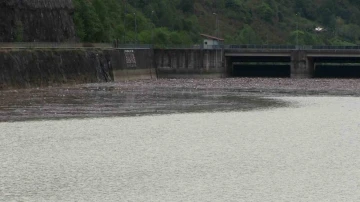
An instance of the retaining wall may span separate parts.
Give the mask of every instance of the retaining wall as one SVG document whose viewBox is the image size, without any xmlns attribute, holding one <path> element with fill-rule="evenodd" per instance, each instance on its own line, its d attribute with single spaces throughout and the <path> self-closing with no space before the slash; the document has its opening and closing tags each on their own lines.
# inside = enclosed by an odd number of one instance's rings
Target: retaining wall
<svg viewBox="0 0 360 202">
<path fill-rule="evenodd" d="M 82 83 L 107 82 L 137 79 L 156 79 L 156 71 L 153 60 L 154 57 L 152 49 L 125 50 L 109 49 L 106 50 L 100 49 L 7 49 L 2 49 L 0 52 L 0 89 L 48 86 L 70 83 Z"/>
<path fill-rule="evenodd" d="M 219 49 L 218 50 L 212 49 L 157 49 L 154 51 L 155 65 L 157 72 L 158 78 L 189 78 L 224 77 L 224 62 L 223 51 Z"/>
<path fill-rule="evenodd" d="M 154 64 L 154 51 L 151 49 L 119 49 L 117 50 L 110 51 L 113 67 L 114 77 L 114 81 L 118 81 L 138 79 L 153 79 L 157 78 L 156 71 Z"/>
<path fill-rule="evenodd" d="M 0 50 L 0 89 L 9 88 L 16 88 L 46 86 L 67 83 L 78 83 L 101 82 L 113 81 L 113 76 L 111 60 L 112 60 L 111 55 L 107 52 L 99 50 Z"/>
</svg>

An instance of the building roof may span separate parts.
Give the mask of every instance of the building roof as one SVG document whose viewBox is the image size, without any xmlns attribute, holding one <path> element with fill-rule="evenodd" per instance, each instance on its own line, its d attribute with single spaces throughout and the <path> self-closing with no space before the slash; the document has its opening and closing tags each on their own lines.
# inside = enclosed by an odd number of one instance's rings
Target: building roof
<svg viewBox="0 0 360 202">
<path fill-rule="evenodd" d="M 208 39 L 210 39 L 220 41 L 224 41 L 224 39 L 209 35 L 205 34 L 199 34 L 202 36 Z"/>
</svg>

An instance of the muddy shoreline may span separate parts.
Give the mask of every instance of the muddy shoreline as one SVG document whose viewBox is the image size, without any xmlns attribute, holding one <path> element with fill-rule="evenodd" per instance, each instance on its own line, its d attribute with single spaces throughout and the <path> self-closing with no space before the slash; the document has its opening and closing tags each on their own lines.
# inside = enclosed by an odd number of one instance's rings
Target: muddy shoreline
<svg viewBox="0 0 360 202">
<path fill-rule="evenodd" d="M 119 116 L 135 116 L 161 114 L 197 112 L 232 111 L 239 111 L 280 107 L 287 107 L 289 103 L 273 99 L 274 97 L 291 96 L 360 96 L 360 83 L 358 79 L 284 79 L 262 78 L 238 78 L 234 79 L 168 79 L 133 81 L 124 82 L 85 84 L 78 85 L 29 89 L 8 90 L 0 91 L 0 122 L 61 119 L 68 118 L 85 118 Z"/>
</svg>

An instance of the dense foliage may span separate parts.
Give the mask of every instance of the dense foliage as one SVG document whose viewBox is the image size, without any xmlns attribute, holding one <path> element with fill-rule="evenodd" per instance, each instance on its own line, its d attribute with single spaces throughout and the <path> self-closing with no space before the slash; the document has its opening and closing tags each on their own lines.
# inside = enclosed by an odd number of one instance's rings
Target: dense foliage
<svg viewBox="0 0 360 202">
<path fill-rule="evenodd" d="M 74 19 L 78 37 L 81 41 L 92 42 L 107 42 L 118 40 L 122 43 L 134 43 L 166 45 L 178 45 L 195 44 L 201 42 L 200 33 L 215 35 L 226 39 L 226 43 L 247 44 L 300 44 L 311 45 L 315 44 L 338 45 L 350 45 L 358 43 L 360 36 L 360 5 L 359 0 L 274 0 L 153 0 L 73 0 L 75 7 Z M 316 31 L 315 27 L 322 27 L 321 31 Z"/>
</svg>

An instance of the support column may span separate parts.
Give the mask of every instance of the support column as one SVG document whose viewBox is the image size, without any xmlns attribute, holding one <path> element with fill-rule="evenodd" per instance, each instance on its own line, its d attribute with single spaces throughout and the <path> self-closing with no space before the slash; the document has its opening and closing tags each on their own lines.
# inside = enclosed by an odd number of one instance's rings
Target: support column
<svg viewBox="0 0 360 202">
<path fill-rule="evenodd" d="M 225 73 L 224 71 L 225 77 L 231 77 L 233 74 L 233 62 L 231 58 L 232 57 L 225 57 L 225 63 L 224 61 L 225 69 Z"/>
<path fill-rule="evenodd" d="M 310 64 L 312 63 L 308 60 L 306 51 L 302 50 L 294 50 L 291 54 L 291 78 L 312 78 L 313 76 L 313 65 Z"/>
<path fill-rule="evenodd" d="M 221 63 L 220 65 L 222 76 L 220 77 L 225 78 L 229 76 L 227 73 L 227 64 L 226 60 L 225 53 L 224 49 L 221 49 L 220 54 L 221 54 L 220 57 Z"/>
</svg>

